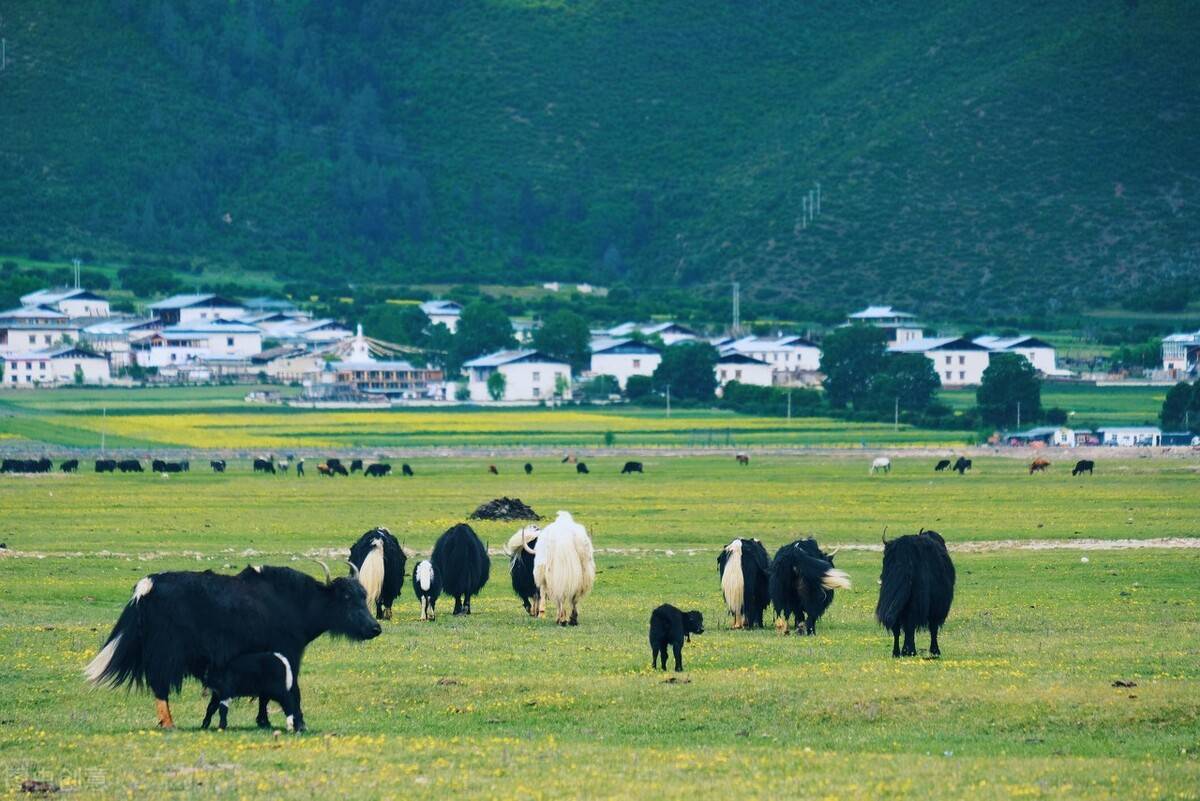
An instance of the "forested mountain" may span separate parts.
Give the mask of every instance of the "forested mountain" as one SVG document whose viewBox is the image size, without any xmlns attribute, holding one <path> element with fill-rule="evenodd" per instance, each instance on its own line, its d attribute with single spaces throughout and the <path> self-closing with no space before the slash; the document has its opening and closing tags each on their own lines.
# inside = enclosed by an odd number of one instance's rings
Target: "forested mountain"
<svg viewBox="0 0 1200 801">
<path fill-rule="evenodd" d="M 0 12 L 8 59 L 0 76 L 0 253 L 92 254 L 150 264 L 202 259 L 318 284 L 586 280 L 643 291 L 663 284 L 721 296 L 739 279 L 750 307 L 795 320 L 826 317 L 869 301 L 888 301 L 928 314 L 1058 310 L 1194 285 L 1200 272 L 1200 5 L 1179 0 L 1064 2 L 851 3 L 724 0 L 276 0 L 6 0 Z M 804 203 L 820 184 L 820 213 L 805 223 Z"/>
</svg>

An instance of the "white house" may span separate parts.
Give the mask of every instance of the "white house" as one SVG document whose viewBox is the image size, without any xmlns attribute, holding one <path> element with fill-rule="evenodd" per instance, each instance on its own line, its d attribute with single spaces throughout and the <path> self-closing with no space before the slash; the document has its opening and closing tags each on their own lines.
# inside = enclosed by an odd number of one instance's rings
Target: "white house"
<svg viewBox="0 0 1200 801">
<path fill-rule="evenodd" d="M 211 322 L 215 320 L 237 320 L 246 314 L 246 309 L 239 303 L 212 293 L 201 293 L 197 294 L 179 294 L 149 305 L 148 309 L 168 326 L 181 324 L 186 325 Z"/>
<path fill-rule="evenodd" d="M 978 344 L 994 352 L 1011 352 L 1022 356 L 1028 361 L 1041 373 L 1046 376 L 1069 376 L 1072 372 L 1056 367 L 1056 351 L 1053 345 L 1033 336 L 1002 337 L 990 335 L 976 337 L 973 341 Z"/>
<path fill-rule="evenodd" d="M 41 350 L 77 341 L 80 331 L 79 326 L 73 322 L 62 312 L 44 307 L 36 306 L 11 309 L 0 313 L 0 355 Z"/>
<path fill-rule="evenodd" d="M 774 383 L 775 366 L 745 354 L 732 352 L 720 355 L 714 368 L 715 375 L 719 386 L 723 387 L 732 380 L 743 384 L 761 386 L 770 386 Z"/>
<path fill-rule="evenodd" d="M 248 359 L 262 350 L 262 330 L 244 323 L 216 320 L 206 323 L 169 326 L 133 344 L 132 351 L 136 362 L 143 367 L 157 367 L 176 366 L 195 361 Z"/>
<path fill-rule="evenodd" d="M 3 356 L 4 365 L 3 386 L 13 388 L 32 388 L 40 386 L 52 386 L 76 383 L 77 379 L 84 384 L 106 384 L 111 380 L 110 367 L 107 359 L 102 356 L 84 351 L 73 345 L 65 345 L 54 348 L 24 353 L 7 354 Z"/>
<path fill-rule="evenodd" d="M 652 323 L 639 323 L 627 322 L 598 333 L 611 338 L 628 338 L 635 334 L 647 337 L 656 336 L 660 338 L 664 345 L 670 346 L 682 341 L 696 340 L 700 337 L 697 332 L 686 326 L 674 322 Z"/>
<path fill-rule="evenodd" d="M 611 375 L 615 377 L 621 390 L 625 389 L 629 377 L 635 375 L 651 376 L 663 359 L 660 349 L 647 343 L 627 338 L 621 339 L 603 338 L 591 341 L 590 372 L 596 375 Z"/>
<path fill-rule="evenodd" d="M 763 337 L 749 336 L 725 342 L 717 347 L 722 352 L 732 352 L 739 353 L 770 364 L 775 371 L 780 383 L 784 383 L 796 373 L 817 371 L 820 367 L 821 349 L 801 336 L 791 335 L 773 337 Z"/>
<path fill-rule="evenodd" d="M 1162 369 L 1167 373 L 1167 377 L 1173 380 L 1182 379 L 1195 373 L 1200 365 L 1200 329 L 1195 332 L 1173 334 L 1163 338 L 1162 344 Z"/>
<path fill-rule="evenodd" d="M 25 306 L 42 306 L 62 312 L 69 318 L 87 318 L 108 317 L 111 313 L 109 301 L 101 295 L 85 289 L 73 288 L 42 289 L 21 297 L 21 303 Z"/>
<path fill-rule="evenodd" d="M 571 399 L 571 369 L 568 364 L 548 357 L 534 350 L 500 351 L 468 361 L 463 366 L 468 372 L 469 397 L 473 401 L 485 402 L 493 400 L 486 384 L 493 373 L 501 373 L 506 380 L 503 401 L 535 401 L 555 398 L 561 388 L 563 399 Z"/>
<path fill-rule="evenodd" d="M 864 324 L 887 330 L 889 344 L 900 344 L 924 338 L 923 329 L 913 314 L 897 310 L 890 306 L 871 306 L 848 316 L 847 325 Z"/>
<path fill-rule="evenodd" d="M 1121 427 L 1106 427 L 1097 429 L 1103 445 L 1112 446 L 1160 446 L 1162 437 L 1162 432 L 1160 428 L 1151 426 L 1125 426 Z"/>
<path fill-rule="evenodd" d="M 109 318 L 85 326 L 80 333 L 80 340 L 87 343 L 95 351 L 106 356 L 111 368 L 121 369 L 132 364 L 132 349 L 133 343 L 145 338 L 162 328 L 161 320 L 154 318 Z"/>
<path fill-rule="evenodd" d="M 888 350 L 893 353 L 921 353 L 931 360 L 942 386 L 957 387 L 977 385 L 981 383 L 983 371 L 989 366 L 991 350 L 970 340 L 960 337 L 941 337 L 913 339 L 889 345 Z"/>
<path fill-rule="evenodd" d="M 451 300 L 431 300 L 420 304 L 420 308 L 427 316 L 433 325 L 444 324 L 451 333 L 455 333 L 463 310 L 463 305 Z"/>
</svg>

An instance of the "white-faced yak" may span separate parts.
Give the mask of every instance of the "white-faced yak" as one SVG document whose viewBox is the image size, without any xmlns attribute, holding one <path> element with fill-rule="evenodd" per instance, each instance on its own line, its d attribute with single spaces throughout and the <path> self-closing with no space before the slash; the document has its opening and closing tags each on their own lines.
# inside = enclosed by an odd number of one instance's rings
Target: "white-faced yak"
<svg viewBox="0 0 1200 801">
<path fill-rule="evenodd" d="M 916 656 L 914 633 L 918 628 L 928 628 L 930 635 L 929 653 L 934 656 L 941 655 L 936 634 L 947 618 L 953 600 L 955 571 L 942 537 L 936 532 L 923 530 L 917 534 L 900 537 L 890 541 L 885 539 L 879 598 L 875 614 L 878 621 L 894 635 L 893 657 Z M 901 648 L 899 637 L 901 630 L 904 634 L 904 644 Z"/>
<path fill-rule="evenodd" d="M 211 698 L 200 728 L 208 729 L 214 714 L 220 710 L 218 729 L 226 730 L 229 703 L 234 697 L 265 697 L 279 704 L 284 712 L 288 731 L 294 731 L 297 718 L 302 719 L 298 694 L 293 693 L 295 686 L 295 678 L 290 661 L 280 653 L 263 652 L 243 655 L 235 658 L 223 667 L 211 670 L 202 683 L 210 690 Z"/>
<path fill-rule="evenodd" d="M 444 592 L 455 598 L 454 615 L 471 614 L 471 597 L 478 594 L 487 583 L 490 571 L 490 559 L 484 544 L 469 525 L 459 523 L 450 528 L 436 541 L 431 557 L 435 572 L 440 576 Z"/>
<path fill-rule="evenodd" d="M 685 613 L 670 604 L 664 604 L 653 610 L 650 620 L 649 640 L 652 651 L 652 669 L 656 669 L 661 655 L 661 667 L 664 672 L 667 668 L 667 646 L 670 645 L 673 651 L 676 672 L 683 671 L 682 648 L 685 640 L 690 642 L 690 634 L 703 634 L 703 617 L 701 612 L 695 610 Z"/>
<path fill-rule="evenodd" d="M 287 659 L 294 673 L 294 698 L 298 709 L 300 698 L 298 680 L 304 651 L 310 642 L 326 632 L 355 640 L 370 640 L 382 632 L 366 605 L 366 592 L 356 578 L 331 579 L 324 564 L 325 583 L 290 568 L 266 566 L 248 567 L 235 576 L 203 572 L 164 572 L 141 578 L 103 647 L 84 672 L 93 685 L 149 687 L 155 697 L 160 727 L 173 728 L 168 694 L 179 691 L 187 676 L 203 680 L 212 671 L 226 666 L 238 655 L 277 651 Z M 267 699 L 260 697 L 258 725 L 268 727 Z M 295 730 L 304 730 L 303 716 L 296 710 Z"/>
<path fill-rule="evenodd" d="M 769 588 L 776 619 L 775 628 L 785 634 L 789 632 L 789 618 L 794 619 L 798 633 L 804 623 L 804 633 L 815 635 L 815 624 L 833 601 L 835 589 L 851 589 L 849 577 L 845 572 L 834 568 L 833 559 L 837 549 L 828 553 L 822 551 L 812 537 L 793 542 L 780 548 L 772 561 Z"/>
<path fill-rule="evenodd" d="M 511 581 L 514 592 L 521 600 L 526 612 L 533 616 L 538 616 L 540 608 L 540 593 L 534 575 L 535 548 L 541 529 L 535 525 L 529 525 L 518 530 L 506 543 L 505 552 L 509 556 Z"/>
<path fill-rule="evenodd" d="M 728 611 L 733 618 L 732 629 L 761 628 L 763 624 L 763 614 L 769 602 L 769 578 L 770 564 L 769 557 L 762 543 L 755 539 L 735 539 L 724 548 L 717 559 L 722 591 Z"/>
<path fill-rule="evenodd" d="M 556 604 L 556 622 L 562 626 L 578 626 L 578 604 L 592 589 L 596 575 L 592 543 L 586 529 L 574 521 L 569 512 L 559 511 L 554 521 L 538 534 L 533 565 L 534 579 L 540 595 L 539 616 L 544 615 L 548 604 Z"/>
<path fill-rule="evenodd" d="M 421 609 L 420 619 L 430 621 L 435 620 L 435 607 L 442 590 L 441 581 L 433 564 L 430 560 L 423 560 L 415 566 L 412 579 L 414 592 L 419 602 Z"/>
<path fill-rule="evenodd" d="M 368 608 L 374 610 L 377 620 L 392 619 L 392 604 L 401 592 L 405 574 L 407 557 L 398 541 L 386 528 L 378 527 L 363 534 L 351 548 L 349 562 L 366 591 Z"/>
</svg>

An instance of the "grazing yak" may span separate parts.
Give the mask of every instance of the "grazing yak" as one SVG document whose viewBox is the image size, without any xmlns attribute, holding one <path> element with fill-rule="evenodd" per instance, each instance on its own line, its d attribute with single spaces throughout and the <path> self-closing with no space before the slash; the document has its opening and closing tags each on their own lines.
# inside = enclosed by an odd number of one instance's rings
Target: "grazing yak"
<svg viewBox="0 0 1200 801">
<path fill-rule="evenodd" d="M 214 714 L 220 712 L 218 729 L 226 730 L 229 703 L 234 697 L 254 697 L 265 698 L 278 703 L 285 712 L 287 731 L 294 731 L 297 717 L 303 718 L 299 706 L 299 695 L 292 692 L 295 685 L 295 675 L 290 662 L 283 654 L 276 652 L 263 652 L 238 656 L 224 666 L 210 670 L 203 680 L 203 684 L 209 689 L 211 696 L 201 728 L 208 729 Z"/>
<path fill-rule="evenodd" d="M 510 573 L 513 590 L 520 599 L 526 612 L 533 616 L 538 616 L 540 608 L 540 594 L 534 575 L 535 548 L 541 529 L 535 525 L 529 525 L 518 530 L 506 543 L 505 550 L 510 560 Z"/>
<path fill-rule="evenodd" d="M 885 473 L 890 473 L 891 465 L 891 460 L 887 457 L 878 457 L 873 460 L 870 468 L 869 473 L 874 474 L 881 471 Z"/>
<path fill-rule="evenodd" d="M 364 476 L 373 477 L 385 477 L 390 473 L 392 468 L 390 464 L 376 463 L 367 466 L 363 473 Z"/>
<path fill-rule="evenodd" d="M 488 473 L 492 475 L 498 475 L 499 473 L 497 467 L 494 465 L 489 465 L 488 469 Z"/>
<path fill-rule="evenodd" d="M 955 463 L 952 469 L 960 474 L 960 476 L 965 475 L 965 471 L 972 469 L 972 460 L 961 457 L 959 457 Z"/>
<path fill-rule="evenodd" d="M 144 472 L 140 461 L 136 459 L 125 459 L 127 460 L 122 460 L 117 463 L 117 468 L 123 473 L 135 472 L 140 473 Z"/>
<path fill-rule="evenodd" d="M 893 633 L 893 657 L 916 656 L 914 633 L 918 628 L 927 628 L 930 633 L 929 653 L 934 656 L 941 655 L 936 634 L 947 618 L 953 600 L 955 571 L 943 539 L 938 533 L 922 529 L 918 534 L 903 536 L 890 541 L 885 538 L 879 597 L 875 613 L 878 622 Z M 904 634 L 904 643 L 902 648 L 899 637 L 902 630 Z"/>
<path fill-rule="evenodd" d="M 257 473 L 259 472 L 268 473 L 274 475 L 276 470 L 273 457 L 266 459 L 259 457 L 254 459 L 253 464 L 253 472 Z"/>
<path fill-rule="evenodd" d="M 327 465 L 323 464 L 317 464 L 318 475 L 321 476 L 332 477 L 333 473 Z"/>
<path fill-rule="evenodd" d="M 667 645 L 672 646 L 676 672 L 683 672 L 682 648 L 685 641 L 690 641 L 690 635 L 704 633 L 702 612 L 695 610 L 685 613 L 673 605 L 664 604 L 653 610 L 650 620 L 649 640 L 652 651 L 652 669 L 657 669 L 660 655 L 662 670 L 667 670 Z"/>
<path fill-rule="evenodd" d="M 401 469 L 402 475 L 408 477 L 414 476 L 414 472 L 409 464 L 403 462 Z"/>
<path fill-rule="evenodd" d="M 364 469 L 363 461 L 362 459 L 353 459 L 350 464 L 349 473 L 360 472 Z"/>
<path fill-rule="evenodd" d="M 407 557 L 400 543 L 386 528 L 378 527 L 363 534 L 351 548 L 349 562 L 353 572 L 366 591 L 368 608 L 373 610 L 377 620 L 392 619 L 392 604 L 401 591 L 404 578 Z"/>
<path fill-rule="evenodd" d="M 113 473 L 117 468 L 117 462 L 113 459 L 99 459 L 95 461 L 95 466 L 94 468 L 96 473 Z"/>
<path fill-rule="evenodd" d="M 574 521 L 568 512 L 559 510 L 555 520 L 538 534 L 533 565 L 533 573 L 540 597 L 539 612 L 544 616 L 548 603 L 556 604 L 556 622 L 562 626 L 578 626 L 578 604 L 592 589 L 596 576 L 592 542 L 585 528 Z"/>
<path fill-rule="evenodd" d="M 533 471 L 533 465 L 528 462 L 524 464 L 524 471 L 526 475 L 531 475 Z"/>
<path fill-rule="evenodd" d="M 325 466 L 328 470 L 328 475 L 339 475 L 344 477 L 349 475 L 347 468 L 337 459 L 327 459 Z"/>
<path fill-rule="evenodd" d="M 1049 460 L 1043 457 L 1038 457 L 1030 464 L 1029 473 L 1031 475 L 1036 472 L 1043 472 L 1052 464 Z"/>
<path fill-rule="evenodd" d="M 484 544 L 469 525 L 460 523 L 453 526 L 441 535 L 434 546 L 431 558 L 435 572 L 440 576 L 443 590 L 455 599 L 454 615 L 471 614 L 471 597 L 478 594 L 487 583 L 490 571 L 490 559 Z"/>
<path fill-rule="evenodd" d="M 423 560 L 415 566 L 412 579 L 412 586 L 421 608 L 420 619 L 431 621 L 435 619 L 435 607 L 442 590 L 440 578 L 430 560 Z"/>
<path fill-rule="evenodd" d="M 643 463 L 636 461 L 627 461 L 624 465 L 620 474 L 635 473 L 643 474 Z"/>
<path fill-rule="evenodd" d="M 769 589 L 776 619 L 776 629 L 787 635 L 789 629 L 789 618 L 794 618 L 798 633 L 804 623 L 804 633 L 814 635 L 816 622 L 832 603 L 835 589 L 851 589 L 849 575 L 833 566 L 833 558 L 838 549 L 825 553 L 820 549 L 815 539 L 810 538 L 793 541 L 777 550 L 771 565 Z"/>
<path fill-rule="evenodd" d="M 103 647 L 84 672 L 93 685 L 149 687 L 155 697 L 159 726 L 173 728 L 168 695 L 179 691 L 186 677 L 201 679 L 243 654 L 277 652 L 287 658 L 297 682 L 305 649 L 312 640 L 327 632 L 355 640 L 370 640 L 382 632 L 366 606 L 366 592 L 356 578 L 331 579 L 324 563 L 325 583 L 290 568 L 267 566 L 248 567 L 234 576 L 203 572 L 166 572 L 141 578 Z M 269 726 L 267 699 L 260 696 L 258 725 Z M 294 725 L 298 732 L 306 727 L 297 707 Z M 291 689 L 298 708 L 300 691 L 296 682 Z"/>
<path fill-rule="evenodd" d="M 748 454 L 742 453 L 737 453 L 735 456 L 737 463 L 741 466 L 748 466 L 750 462 L 750 458 Z"/>
<path fill-rule="evenodd" d="M 738 538 L 734 540 L 725 547 L 717 558 L 719 576 L 721 580 L 722 593 L 729 613 L 733 618 L 732 629 L 762 628 L 764 612 L 769 602 L 769 583 L 770 561 L 766 550 L 759 540 Z"/>
<path fill-rule="evenodd" d="M 78 459 L 70 459 L 63 462 L 60 466 L 61 473 L 74 473 L 78 471 L 79 463 Z"/>
<path fill-rule="evenodd" d="M 1072 476 L 1078 476 L 1085 472 L 1092 476 L 1093 474 L 1095 464 L 1093 460 L 1078 460 L 1072 471 Z"/>
<path fill-rule="evenodd" d="M 585 462 L 578 462 L 576 465 L 576 470 L 577 474 L 589 474 L 589 470 Z"/>
<path fill-rule="evenodd" d="M 224 473 L 226 470 L 226 461 L 222 459 L 220 460 L 210 460 L 210 466 L 211 470 L 216 473 Z"/>
<path fill-rule="evenodd" d="M 937 462 L 935 466 L 935 472 L 941 472 L 946 470 L 951 467 L 951 463 L 949 459 L 942 459 Z"/>
<path fill-rule="evenodd" d="M 50 471 L 52 467 L 52 462 L 47 458 L 43 457 L 38 459 L 4 459 L 0 465 L 0 473 L 46 473 Z"/>
</svg>

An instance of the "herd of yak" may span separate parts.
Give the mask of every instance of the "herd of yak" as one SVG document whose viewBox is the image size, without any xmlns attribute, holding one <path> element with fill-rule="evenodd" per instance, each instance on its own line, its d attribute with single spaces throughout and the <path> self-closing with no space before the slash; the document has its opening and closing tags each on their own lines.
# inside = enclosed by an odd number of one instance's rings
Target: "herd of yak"
<svg viewBox="0 0 1200 801">
<path fill-rule="evenodd" d="M 379 527 L 365 533 L 350 547 L 348 576 L 334 579 L 323 561 L 324 582 L 288 567 L 250 566 L 236 575 L 189 571 L 155 573 L 140 579 L 104 645 L 84 673 L 96 685 L 149 687 L 155 698 L 160 727 L 174 726 L 168 699 L 191 676 L 208 688 L 211 698 L 202 726 L 207 729 L 218 712 L 220 728 L 225 728 L 230 700 L 239 697 L 258 697 L 258 726 L 269 727 L 268 704 L 273 700 L 283 709 L 288 730 L 304 730 L 299 677 L 305 648 L 324 633 L 362 641 L 379 636 L 403 587 L 409 555 L 389 530 Z M 762 628 L 766 606 L 773 605 L 778 629 L 786 634 L 792 624 L 811 636 L 838 589 L 850 589 L 849 575 L 833 566 L 836 551 L 824 552 L 813 538 L 797 540 L 780 548 L 771 560 L 760 540 L 737 538 L 722 549 L 717 560 L 722 595 L 735 629 Z M 885 540 L 876 620 L 893 634 L 893 656 L 916 656 L 915 630 L 929 630 L 931 657 L 940 655 L 937 634 L 949 614 L 956 576 L 943 538 L 934 531 Z M 591 592 L 596 574 L 592 542 L 586 529 L 562 510 L 548 526 L 527 525 L 515 532 L 505 544 L 512 587 L 529 616 L 543 617 L 554 606 L 558 626 L 577 626 L 579 602 Z M 434 620 L 440 596 L 454 597 L 454 615 L 471 615 L 471 601 L 488 582 L 491 564 L 487 548 L 470 526 L 459 522 L 440 535 L 428 559 L 417 561 L 410 578 L 422 620 Z M 654 666 L 666 670 L 668 647 L 673 650 L 676 671 L 683 670 L 682 647 L 687 638 L 703 632 L 703 614 L 663 604 L 651 613 L 649 638 Z"/>
</svg>

